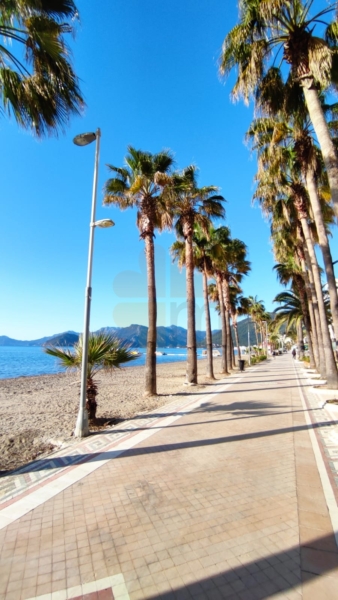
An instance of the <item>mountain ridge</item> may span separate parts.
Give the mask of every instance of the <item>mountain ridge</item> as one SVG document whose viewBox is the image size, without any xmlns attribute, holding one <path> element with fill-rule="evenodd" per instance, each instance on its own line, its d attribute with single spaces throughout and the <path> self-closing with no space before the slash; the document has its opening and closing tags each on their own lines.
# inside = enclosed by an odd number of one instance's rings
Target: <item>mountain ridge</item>
<svg viewBox="0 0 338 600">
<path fill-rule="evenodd" d="M 65 332 L 48 336 L 34 340 L 18 340 L 5 336 L 0 336 L 0 347 L 29 347 L 38 346 L 43 347 L 47 345 L 72 346 L 78 341 L 79 333 L 72 331 Z M 95 333 L 106 331 L 110 333 L 114 333 L 122 342 L 130 344 L 131 347 L 146 347 L 147 335 L 148 327 L 136 324 L 132 324 L 127 327 L 104 327 L 99 329 Z M 167 327 L 163 326 L 157 327 L 157 347 L 186 347 L 187 329 L 173 325 Z M 248 341 L 248 324 L 250 331 L 250 341 L 253 346 L 255 342 L 254 326 L 251 320 L 246 318 L 238 322 L 239 343 L 246 346 Z M 196 331 L 197 346 L 202 348 L 206 346 L 205 331 Z M 212 330 L 213 343 L 216 345 L 221 345 L 221 330 Z M 233 333 L 234 344 L 235 338 Z"/>
</svg>

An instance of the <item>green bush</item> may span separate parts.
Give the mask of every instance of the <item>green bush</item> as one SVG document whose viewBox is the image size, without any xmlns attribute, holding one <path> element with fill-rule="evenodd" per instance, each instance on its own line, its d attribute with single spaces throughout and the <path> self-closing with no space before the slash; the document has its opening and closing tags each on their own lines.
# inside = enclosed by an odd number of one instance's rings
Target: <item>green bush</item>
<svg viewBox="0 0 338 600">
<path fill-rule="evenodd" d="M 264 360 L 266 360 L 267 356 L 265 355 L 259 355 L 257 356 L 252 356 L 251 359 L 251 365 L 254 365 Z"/>
</svg>

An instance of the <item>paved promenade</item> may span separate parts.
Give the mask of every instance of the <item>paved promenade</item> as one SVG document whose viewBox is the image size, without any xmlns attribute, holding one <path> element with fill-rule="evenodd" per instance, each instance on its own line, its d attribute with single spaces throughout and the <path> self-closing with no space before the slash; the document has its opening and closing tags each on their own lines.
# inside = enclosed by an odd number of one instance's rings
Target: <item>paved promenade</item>
<svg viewBox="0 0 338 600">
<path fill-rule="evenodd" d="M 267 598 L 297 600 L 336 600 L 338 596 L 338 425 L 322 405 L 323 399 L 335 396 L 326 392 L 325 398 L 314 390 L 308 373 L 289 354 L 275 358 L 187 395 L 184 402 L 171 404 L 125 423 L 106 433 L 92 436 L 46 459 L 37 461 L 0 481 L 0 600 L 139 600 L 186 600 L 262 600 Z"/>
</svg>

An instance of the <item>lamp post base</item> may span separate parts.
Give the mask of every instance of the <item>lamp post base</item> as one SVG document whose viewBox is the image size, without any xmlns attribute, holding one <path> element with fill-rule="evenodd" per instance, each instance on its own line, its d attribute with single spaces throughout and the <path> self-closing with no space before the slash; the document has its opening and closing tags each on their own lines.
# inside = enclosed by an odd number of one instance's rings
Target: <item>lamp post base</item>
<svg viewBox="0 0 338 600">
<path fill-rule="evenodd" d="M 90 433 L 89 429 L 88 414 L 86 408 L 81 408 L 79 411 L 75 428 L 74 432 L 74 436 L 80 438 L 87 437 Z"/>
</svg>

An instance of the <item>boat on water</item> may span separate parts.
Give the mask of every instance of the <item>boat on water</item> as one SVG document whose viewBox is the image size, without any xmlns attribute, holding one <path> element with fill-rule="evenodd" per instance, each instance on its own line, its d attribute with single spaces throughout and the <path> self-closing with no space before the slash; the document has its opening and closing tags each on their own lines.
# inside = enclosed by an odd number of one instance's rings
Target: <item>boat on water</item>
<svg viewBox="0 0 338 600">
<path fill-rule="evenodd" d="M 167 355 L 167 353 L 165 352 L 156 351 L 155 354 L 156 356 L 160 356 Z"/>
<path fill-rule="evenodd" d="M 142 353 L 138 351 L 134 350 L 136 351 L 132 351 L 130 352 L 133 356 L 138 357 L 142 355 Z"/>
</svg>

